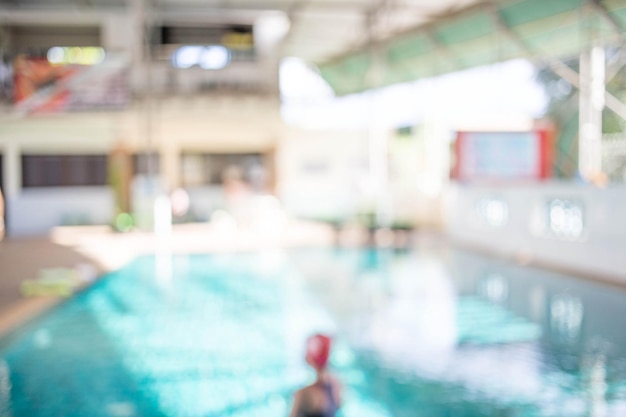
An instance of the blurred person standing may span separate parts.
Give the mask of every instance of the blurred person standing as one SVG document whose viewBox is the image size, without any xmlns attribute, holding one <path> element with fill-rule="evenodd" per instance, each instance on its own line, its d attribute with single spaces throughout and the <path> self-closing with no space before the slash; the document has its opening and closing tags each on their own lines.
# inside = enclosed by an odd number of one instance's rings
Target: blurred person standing
<svg viewBox="0 0 626 417">
<path fill-rule="evenodd" d="M 233 216 L 239 225 L 249 225 L 251 214 L 251 203 L 252 195 L 249 184 L 246 180 L 244 171 L 238 165 L 231 165 L 226 168 L 222 174 L 222 179 L 225 202 L 225 208 L 228 213 Z"/>
<path fill-rule="evenodd" d="M 299 390 L 295 394 L 292 409 L 290 417 L 335 417 L 337 412 L 341 405 L 341 385 L 337 379 L 328 371 L 328 361 L 330 356 L 331 342 L 330 337 L 321 334 L 317 334 L 307 338 L 306 349 L 306 362 L 316 371 L 316 380 L 311 384 Z"/>
</svg>

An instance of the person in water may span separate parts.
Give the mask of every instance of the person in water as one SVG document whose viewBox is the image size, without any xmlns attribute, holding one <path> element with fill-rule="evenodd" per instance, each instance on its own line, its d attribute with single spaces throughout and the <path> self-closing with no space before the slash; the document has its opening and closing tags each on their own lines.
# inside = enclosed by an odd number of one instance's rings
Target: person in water
<svg viewBox="0 0 626 417">
<path fill-rule="evenodd" d="M 312 384 L 301 389 L 295 393 L 292 411 L 289 417 L 334 417 L 341 405 L 341 386 L 338 380 L 331 375 L 327 368 L 331 346 L 331 341 L 330 337 L 321 334 L 317 334 L 307 338 L 306 351 L 306 360 L 309 365 L 313 367 L 316 372 L 316 380 Z"/>
</svg>

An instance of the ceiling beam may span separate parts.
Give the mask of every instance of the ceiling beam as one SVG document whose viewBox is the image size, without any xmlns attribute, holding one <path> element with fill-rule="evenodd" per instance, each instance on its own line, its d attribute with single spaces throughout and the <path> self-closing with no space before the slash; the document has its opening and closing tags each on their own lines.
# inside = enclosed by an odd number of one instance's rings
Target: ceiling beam
<svg viewBox="0 0 626 417">
<path fill-rule="evenodd" d="M 542 63 L 548 66 L 554 73 L 568 82 L 575 88 L 580 89 L 580 74 L 562 62 L 546 55 L 539 54 L 534 51 L 507 25 L 497 7 L 493 3 L 489 7 L 490 13 L 499 31 L 520 48 L 529 60 Z M 605 105 L 623 119 L 626 120 L 626 105 L 613 95 L 605 90 Z"/>
<path fill-rule="evenodd" d="M 532 61 L 544 63 L 550 67 L 555 73 L 575 87 L 579 88 L 579 77 L 578 73 L 565 64 L 558 60 L 547 57 L 535 51 L 516 33 L 507 24 L 496 5 L 492 3 L 486 7 L 495 25 L 498 32 L 504 36 L 519 49 L 524 57 Z"/>
<path fill-rule="evenodd" d="M 624 33 L 624 29 L 621 24 L 617 20 L 601 2 L 600 0 L 587 0 L 587 3 L 590 4 L 594 11 L 602 17 L 609 25 L 617 35 L 621 38 L 623 42 L 626 41 L 626 36 Z"/>
<path fill-rule="evenodd" d="M 626 63 L 626 48 L 621 47 L 619 51 L 620 55 L 615 61 L 607 65 L 606 80 L 607 84 L 613 80 L 619 73 L 620 71 Z"/>
<path fill-rule="evenodd" d="M 99 24 L 106 15 L 110 15 L 112 11 L 108 10 L 106 13 L 93 10 L 83 10 L 79 11 L 73 10 L 72 14 L 66 11 L 52 10 L 45 10 L 31 11 L 0 8 L 0 24 L 13 25 L 54 25 L 59 26 L 63 25 L 76 26 L 82 26 Z M 124 13 L 126 9 L 118 9 L 118 13 Z"/>
<path fill-rule="evenodd" d="M 429 42 L 432 48 L 435 53 L 441 60 L 450 62 L 453 67 L 463 68 L 462 63 L 447 47 L 437 36 L 432 30 L 425 30 L 423 32 L 426 38 Z"/>
<path fill-rule="evenodd" d="M 175 10 L 211 12 L 223 10 L 240 10 L 263 11 L 280 11 L 287 12 L 293 9 L 295 5 L 302 2 L 296 1 L 290 3 L 286 2 L 281 5 L 276 5 L 269 7 L 261 1 L 230 3 L 221 2 L 217 4 L 209 4 L 200 6 L 196 5 L 172 4 L 172 6 L 162 5 L 158 9 L 165 11 Z M 301 9 L 305 6 L 307 10 L 315 10 L 337 12 L 346 10 L 353 12 L 362 12 L 368 9 L 367 4 L 354 2 L 329 1 L 320 3 L 313 1 L 305 1 L 303 6 L 295 6 Z"/>
<path fill-rule="evenodd" d="M 501 34 L 517 47 L 527 59 L 533 59 L 534 52 L 531 49 L 518 34 L 513 31 L 511 27 L 507 24 L 498 8 L 495 4 L 491 3 L 486 6 L 486 9 L 496 28 L 496 35 Z"/>
<path fill-rule="evenodd" d="M 301 9 L 305 7 L 311 0 L 292 0 L 292 1 L 288 8 L 285 12 L 289 21 L 290 26 L 288 31 L 278 45 L 277 50 L 280 55 L 283 55 L 286 49 L 289 42 L 292 38 L 294 33 L 294 28 L 297 23 L 299 19 L 298 13 Z"/>
</svg>

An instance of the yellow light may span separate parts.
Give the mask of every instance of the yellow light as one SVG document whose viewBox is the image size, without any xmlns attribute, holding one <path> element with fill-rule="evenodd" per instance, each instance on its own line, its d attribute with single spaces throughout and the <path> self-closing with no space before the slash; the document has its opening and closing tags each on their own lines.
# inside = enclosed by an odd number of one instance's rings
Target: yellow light
<svg viewBox="0 0 626 417">
<path fill-rule="evenodd" d="M 103 48 L 99 47 L 53 47 L 48 50 L 47 57 L 48 61 L 52 64 L 59 65 L 95 65 L 103 61 L 105 57 L 105 52 Z"/>
<path fill-rule="evenodd" d="M 229 48 L 236 49 L 249 49 L 253 47 L 253 39 L 252 34 L 248 33 L 242 33 L 230 32 L 232 33 L 227 33 L 222 36 L 221 43 L 225 46 Z"/>
</svg>

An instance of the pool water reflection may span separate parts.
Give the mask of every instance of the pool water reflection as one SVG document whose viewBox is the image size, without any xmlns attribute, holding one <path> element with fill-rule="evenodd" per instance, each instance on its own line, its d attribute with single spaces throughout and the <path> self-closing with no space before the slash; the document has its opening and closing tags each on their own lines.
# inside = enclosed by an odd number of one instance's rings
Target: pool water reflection
<svg viewBox="0 0 626 417">
<path fill-rule="evenodd" d="M 314 254 L 303 255 L 302 262 L 316 292 L 332 310 L 353 349 L 360 354 L 360 367 L 369 371 L 371 396 L 383 400 L 392 415 L 529 416 L 626 416 L 626 333 L 620 319 L 626 312 L 626 293 L 622 290 L 454 250 L 444 249 L 436 251 L 407 252 L 379 251 L 361 252 L 337 251 L 334 263 L 318 263 Z"/>
<path fill-rule="evenodd" d="M 626 315 L 626 291 L 438 246 L 411 251 L 343 249 L 313 249 L 240 254 L 143 257 L 103 279 L 90 289 L 0 341 L 0 416 L 287 416 L 293 391 L 312 378 L 302 359 L 303 341 L 314 330 L 333 332 L 336 342 L 331 363 L 346 385 L 344 416 L 509 416 L 524 417 L 567 416 L 626 416 L 626 333 L 620 319 Z"/>
</svg>

